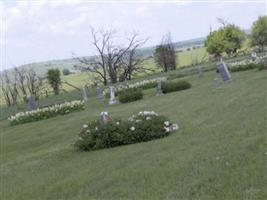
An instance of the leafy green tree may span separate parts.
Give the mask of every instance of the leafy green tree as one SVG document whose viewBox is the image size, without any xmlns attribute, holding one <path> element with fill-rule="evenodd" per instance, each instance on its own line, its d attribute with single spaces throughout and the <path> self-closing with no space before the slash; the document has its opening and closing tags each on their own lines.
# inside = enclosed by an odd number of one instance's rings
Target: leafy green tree
<svg viewBox="0 0 267 200">
<path fill-rule="evenodd" d="M 208 53 L 215 55 L 217 57 L 221 56 L 222 53 L 226 53 L 227 55 L 231 55 L 236 53 L 238 49 L 240 49 L 245 38 L 245 34 L 244 33 L 239 27 L 232 24 L 227 24 L 229 25 L 225 25 L 219 29 L 210 33 L 207 38 L 205 42 L 205 45 L 207 49 Z"/>
<path fill-rule="evenodd" d="M 251 38 L 252 46 L 259 46 L 262 51 L 264 47 L 267 46 L 267 16 L 261 16 L 257 19 L 258 20 L 254 22 L 252 26 L 252 33 Z"/>
<path fill-rule="evenodd" d="M 57 95 L 59 94 L 59 89 L 61 82 L 60 72 L 59 69 L 49 69 L 47 73 L 47 77 L 48 81 L 52 88 L 56 96 Z"/>
</svg>

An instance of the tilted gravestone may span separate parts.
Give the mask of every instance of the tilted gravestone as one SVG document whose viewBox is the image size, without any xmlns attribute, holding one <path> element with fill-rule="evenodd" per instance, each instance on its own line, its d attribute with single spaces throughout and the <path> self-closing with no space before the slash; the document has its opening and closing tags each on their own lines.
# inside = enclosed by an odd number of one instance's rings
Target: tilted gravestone
<svg viewBox="0 0 267 200">
<path fill-rule="evenodd" d="M 34 95 L 30 95 L 32 96 L 29 96 L 28 101 L 28 106 L 30 110 L 36 110 L 38 108 L 38 104 L 37 103 Z"/>
<path fill-rule="evenodd" d="M 110 96 L 109 105 L 112 105 L 117 103 L 115 96 L 115 88 L 112 86 L 110 86 Z"/>
<path fill-rule="evenodd" d="M 104 98 L 103 93 L 99 86 L 97 84 L 96 87 L 96 91 L 97 97 L 100 101 L 101 100 Z"/>
<path fill-rule="evenodd" d="M 229 71 L 227 66 L 223 60 L 221 58 L 221 61 L 217 64 L 217 68 L 224 82 L 232 81 L 231 80 L 231 75 Z"/>
<path fill-rule="evenodd" d="M 162 84 L 160 80 L 157 82 L 157 96 L 159 96 L 163 95 L 162 88 Z"/>
</svg>

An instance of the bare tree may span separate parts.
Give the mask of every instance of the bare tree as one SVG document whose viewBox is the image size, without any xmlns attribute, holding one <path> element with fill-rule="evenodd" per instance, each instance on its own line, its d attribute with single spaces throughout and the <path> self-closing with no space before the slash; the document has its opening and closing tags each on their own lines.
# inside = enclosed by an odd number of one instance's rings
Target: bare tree
<svg viewBox="0 0 267 200">
<path fill-rule="evenodd" d="M 144 67 L 142 65 L 145 59 L 138 50 L 141 47 L 148 41 L 148 38 L 144 39 L 141 39 L 135 40 L 133 44 L 124 55 L 122 59 L 122 71 L 123 71 L 120 76 L 120 81 L 131 80 L 133 72 L 145 72 L 151 70 Z M 139 35 L 135 34 L 134 33 L 131 40 L 136 38 Z"/>
<path fill-rule="evenodd" d="M 8 74 L 7 72 L 3 72 L 0 77 L 1 77 L 1 87 L 3 95 L 7 105 L 8 106 L 16 105 L 17 104 L 18 96 L 18 90 L 17 86 L 16 77 L 12 80 Z"/>
<path fill-rule="evenodd" d="M 87 70 L 96 74 L 100 77 L 101 81 L 106 86 L 110 80 L 111 83 L 117 83 L 122 76 L 121 73 L 126 73 L 126 75 L 131 74 L 135 70 L 134 65 L 136 69 L 137 63 L 140 63 L 140 61 L 137 62 L 136 57 L 136 50 L 148 40 L 142 40 L 138 39 L 138 34 L 134 34 L 129 38 L 128 38 L 126 47 L 122 47 L 114 44 L 114 40 L 115 32 L 114 30 L 102 31 L 97 32 L 91 29 L 93 40 L 93 44 L 96 48 L 99 55 L 90 60 L 90 59 L 85 57 L 83 58 L 77 58 L 81 63 L 87 66 Z M 126 64 L 125 60 L 130 61 Z"/>
<path fill-rule="evenodd" d="M 162 68 L 164 72 L 167 72 L 168 70 L 172 70 L 176 69 L 176 65 L 177 61 L 175 49 L 173 44 L 172 41 L 170 33 L 169 33 L 165 36 L 163 36 L 161 44 L 157 46 L 155 51 L 154 56 L 155 61 L 159 68 Z"/>
<path fill-rule="evenodd" d="M 31 95 L 35 96 L 36 100 L 38 100 L 40 95 L 40 91 L 42 87 L 43 81 L 41 77 L 39 77 L 33 69 L 28 69 L 30 70 L 27 70 L 25 75 L 27 82 L 27 87 L 30 95 Z"/>
<path fill-rule="evenodd" d="M 27 102 L 27 89 L 26 70 L 24 68 L 20 68 L 16 67 L 15 66 L 14 71 L 16 74 L 17 81 L 18 85 L 18 89 L 19 88 L 22 95 L 24 103 L 25 102 Z"/>
</svg>

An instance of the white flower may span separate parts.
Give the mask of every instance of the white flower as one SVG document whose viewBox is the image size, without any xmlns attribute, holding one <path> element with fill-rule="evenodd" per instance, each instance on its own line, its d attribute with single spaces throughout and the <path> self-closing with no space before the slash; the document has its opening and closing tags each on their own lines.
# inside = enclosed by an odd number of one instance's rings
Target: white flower
<svg viewBox="0 0 267 200">
<path fill-rule="evenodd" d="M 88 126 L 89 125 L 85 124 L 84 123 L 83 128 L 87 128 Z"/>
<path fill-rule="evenodd" d="M 132 126 L 130 129 L 131 131 L 135 131 L 135 127 Z"/>
<path fill-rule="evenodd" d="M 98 131 L 98 127 L 95 127 L 95 130 Z"/>
<path fill-rule="evenodd" d="M 150 120 L 152 118 L 148 116 L 147 118 L 146 116 L 146 120 Z"/>
<path fill-rule="evenodd" d="M 170 132 L 170 128 L 169 127 L 165 127 L 164 126 L 165 132 Z"/>
<path fill-rule="evenodd" d="M 164 124 L 165 126 L 169 126 L 170 124 L 170 122 L 169 121 L 165 121 Z"/>
<path fill-rule="evenodd" d="M 119 125 L 120 123 L 121 122 L 116 122 L 116 125 Z"/>
</svg>

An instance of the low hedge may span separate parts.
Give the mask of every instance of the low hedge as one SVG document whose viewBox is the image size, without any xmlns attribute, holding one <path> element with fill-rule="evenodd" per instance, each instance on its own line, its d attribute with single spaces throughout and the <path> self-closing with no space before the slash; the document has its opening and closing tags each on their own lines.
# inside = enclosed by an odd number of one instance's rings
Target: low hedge
<svg viewBox="0 0 267 200">
<path fill-rule="evenodd" d="M 79 135 L 79 138 L 75 144 L 77 148 L 84 151 L 88 151 L 105 148 L 109 148 L 121 145 L 131 144 L 141 142 L 149 141 L 155 139 L 162 138 L 169 135 L 174 131 L 178 130 L 178 125 L 170 123 L 165 116 L 160 116 L 153 111 L 145 111 L 138 114 L 139 115 L 134 115 L 125 121 L 121 120 L 110 120 L 105 124 L 101 124 L 100 120 L 96 120 L 83 125 L 83 127 Z"/>
<path fill-rule="evenodd" d="M 240 65 L 234 66 L 230 68 L 230 71 L 233 72 L 245 71 L 255 69 L 259 69 L 259 70 L 264 68 L 263 64 L 261 63 L 258 64 L 254 63 L 248 63 L 250 64 Z"/>
<path fill-rule="evenodd" d="M 121 103 L 125 103 L 139 100 L 143 98 L 143 94 L 141 89 L 133 88 L 129 89 L 128 89 L 121 91 L 120 91 L 118 96 L 119 100 Z"/>
<path fill-rule="evenodd" d="M 192 86 L 191 85 L 189 82 L 185 81 L 177 81 L 173 82 L 163 82 L 162 85 L 162 92 L 165 93 L 173 92 L 183 90 L 188 89 Z"/>
</svg>

